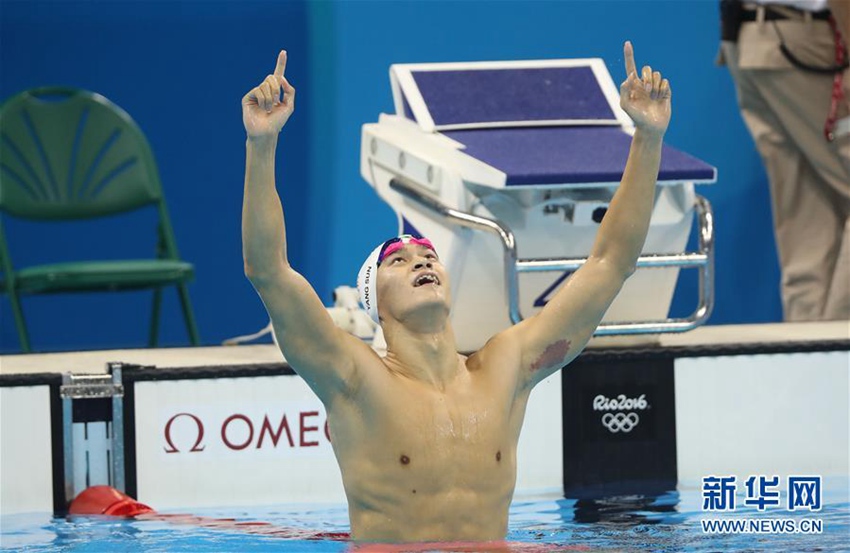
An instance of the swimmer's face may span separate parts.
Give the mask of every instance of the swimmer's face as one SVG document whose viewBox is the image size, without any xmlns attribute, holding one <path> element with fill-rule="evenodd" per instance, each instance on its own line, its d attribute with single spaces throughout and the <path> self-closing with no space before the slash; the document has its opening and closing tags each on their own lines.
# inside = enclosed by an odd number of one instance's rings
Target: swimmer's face
<svg viewBox="0 0 850 553">
<path fill-rule="evenodd" d="M 425 316 L 444 317 L 448 315 L 450 303 L 449 285 L 447 272 L 433 249 L 421 244 L 410 243 L 399 248 L 383 258 L 377 274 L 377 291 L 379 316 L 383 320 L 387 315 L 401 322 L 411 316 Z"/>
</svg>

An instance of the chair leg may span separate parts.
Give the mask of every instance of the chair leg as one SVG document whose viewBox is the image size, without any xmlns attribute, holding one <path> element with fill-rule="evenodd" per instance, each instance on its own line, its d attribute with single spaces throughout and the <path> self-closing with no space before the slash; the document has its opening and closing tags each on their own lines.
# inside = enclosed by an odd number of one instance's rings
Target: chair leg
<svg viewBox="0 0 850 553">
<path fill-rule="evenodd" d="M 19 298 L 16 290 L 10 290 L 8 295 L 10 300 L 11 306 L 15 321 L 16 328 L 18 333 L 20 346 L 22 352 L 27 353 L 31 352 L 30 342 L 26 325 L 21 307 Z"/>
<path fill-rule="evenodd" d="M 148 347 L 155 347 L 158 342 L 159 325 L 162 296 L 162 288 L 159 287 L 154 289 L 153 296 L 152 310 L 150 332 L 148 344 Z"/>
<path fill-rule="evenodd" d="M 178 285 L 178 291 L 183 312 L 185 322 L 191 345 L 196 346 L 200 345 L 199 335 L 187 288 L 185 284 L 183 283 Z"/>
</svg>

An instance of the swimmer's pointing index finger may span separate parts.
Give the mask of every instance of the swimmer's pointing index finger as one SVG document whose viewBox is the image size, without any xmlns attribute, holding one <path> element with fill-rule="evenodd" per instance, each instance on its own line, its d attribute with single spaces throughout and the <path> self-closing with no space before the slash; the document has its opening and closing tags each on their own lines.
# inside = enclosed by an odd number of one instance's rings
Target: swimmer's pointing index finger
<svg viewBox="0 0 850 553">
<path fill-rule="evenodd" d="M 283 49 L 279 54 L 277 61 L 276 67 L 274 73 L 275 76 L 279 77 L 283 77 L 285 72 L 286 65 L 287 59 L 287 52 Z"/>
<path fill-rule="evenodd" d="M 634 57 L 633 47 L 630 41 L 626 41 L 624 45 L 624 56 L 625 66 L 628 79 L 633 73 L 636 74 L 636 66 L 635 62 Z"/>
</svg>

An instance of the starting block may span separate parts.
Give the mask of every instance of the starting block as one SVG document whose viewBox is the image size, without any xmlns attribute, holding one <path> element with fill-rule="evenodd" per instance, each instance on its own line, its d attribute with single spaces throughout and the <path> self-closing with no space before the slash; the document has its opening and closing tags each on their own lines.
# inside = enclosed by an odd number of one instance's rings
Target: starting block
<svg viewBox="0 0 850 553">
<path fill-rule="evenodd" d="M 433 242 L 451 277 L 452 319 L 461 352 L 479 349 L 493 334 L 537 312 L 589 255 L 597 229 L 621 179 L 634 131 L 633 122 L 619 106 L 618 90 L 601 59 L 486 62 L 392 65 L 389 72 L 396 114 L 381 114 L 378 122 L 362 126 L 361 175 L 398 215 L 399 231 L 422 234 Z M 638 267 L 608 311 L 595 335 L 652 334 L 687 331 L 705 322 L 713 306 L 713 220 L 709 202 L 695 193 L 694 185 L 716 182 L 716 168 L 692 156 L 664 145 L 649 232 Z M 700 282 L 697 306 L 689 317 L 671 320 L 668 315 L 679 271 L 682 267 L 698 269 Z M 699 250 L 684 252 L 696 217 Z"/>
</svg>

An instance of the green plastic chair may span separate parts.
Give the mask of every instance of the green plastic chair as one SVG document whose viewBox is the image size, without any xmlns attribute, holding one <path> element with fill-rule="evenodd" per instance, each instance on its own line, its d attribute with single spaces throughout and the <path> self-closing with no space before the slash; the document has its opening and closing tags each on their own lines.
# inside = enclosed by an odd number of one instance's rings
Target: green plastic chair
<svg viewBox="0 0 850 553">
<path fill-rule="evenodd" d="M 154 158 L 146 138 L 129 115 L 104 97 L 87 91 L 57 87 L 46 87 L 25 91 L 9 99 L 0 106 L 0 268 L 3 274 L 0 291 L 8 293 L 22 351 L 31 352 L 29 337 L 19 298 L 27 294 L 153 289 L 153 299 L 149 346 L 157 345 L 162 289 L 166 286 L 177 286 L 188 336 L 192 346 L 200 343 L 186 284 L 194 277 L 194 266 L 179 258 Z M 147 206 L 155 206 L 159 216 L 156 259 L 67 262 L 13 269 L 1 217 L 8 215 L 28 220 L 61 221 L 88 219 L 128 212 Z"/>
</svg>

